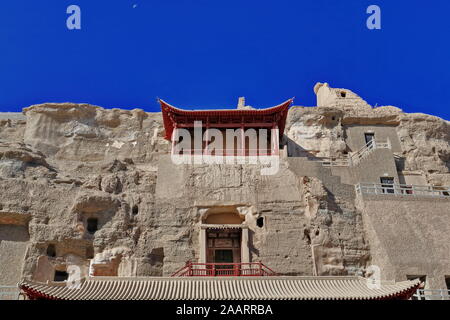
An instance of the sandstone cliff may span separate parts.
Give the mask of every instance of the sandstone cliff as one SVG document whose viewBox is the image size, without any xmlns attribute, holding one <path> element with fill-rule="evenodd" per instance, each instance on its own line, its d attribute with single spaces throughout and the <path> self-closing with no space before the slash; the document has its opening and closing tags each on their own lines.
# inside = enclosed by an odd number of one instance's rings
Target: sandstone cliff
<svg viewBox="0 0 450 320">
<path fill-rule="evenodd" d="M 23 109 L 25 119 L 9 117 L 0 121 L 0 258 L 5 267 L 0 282 L 9 283 L 23 276 L 45 281 L 52 277 L 54 270 L 64 270 L 68 264 L 76 264 L 85 275 L 91 265 L 97 274 L 120 275 L 169 275 L 186 261 L 198 258 L 198 219 L 202 209 L 198 203 L 219 203 L 250 212 L 246 217 L 251 226 L 253 246 L 252 259 L 261 260 L 282 274 L 362 274 L 370 261 L 370 252 L 360 214 L 355 206 L 352 186 L 342 184 L 338 177 L 330 179 L 304 173 L 304 168 L 284 160 L 277 176 L 262 178 L 253 167 L 199 166 L 173 169 L 168 157 L 170 147 L 164 136 L 161 114 L 134 110 L 105 109 L 87 104 L 61 103 L 47 103 Z M 392 106 L 373 108 L 349 90 L 329 88 L 326 84 L 318 84 L 315 89 L 319 98 L 317 107 L 291 107 L 283 142 L 291 157 L 339 157 L 357 151 L 349 138 L 357 126 L 386 126 L 397 132 L 399 145 L 393 149 L 399 171 L 422 172 L 428 183 L 439 185 L 450 185 L 450 125 L 448 121 L 424 114 L 407 114 Z M 93 217 L 98 218 L 98 231 L 91 235 L 86 229 L 87 221 Z M 269 226 L 256 228 L 255 218 L 262 215 L 271 217 Z M 25 260 L 23 271 L 6 262 L 13 255 L 18 263 Z"/>
</svg>

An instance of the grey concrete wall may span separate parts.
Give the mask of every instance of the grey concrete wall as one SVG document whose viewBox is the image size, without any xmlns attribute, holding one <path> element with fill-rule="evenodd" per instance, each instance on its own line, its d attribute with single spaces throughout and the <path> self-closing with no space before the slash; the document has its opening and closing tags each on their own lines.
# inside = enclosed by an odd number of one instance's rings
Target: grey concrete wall
<svg viewBox="0 0 450 320">
<path fill-rule="evenodd" d="M 380 125 L 345 125 L 344 130 L 346 137 L 346 143 L 349 148 L 352 152 L 355 152 L 362 148 L 366 143 L 364 133 L 374 133 L 376 140 L 386 141 L 388 139 L 390 140 L 393 152 L 400 152 L 402 151 L 399 139 L 396 130 L 396 126 Z"/>
<path fill-rule="evenodd" d="M 0 112 L 0 120 L 26 120 L 26 116 L 21 112 Z"/>
<path fill-rule="evenodd" d="M 401 184 L 416 185 L 426 185 L 428 184 L 426 178 L 423 174 L 417 173 L 413 174 L 409 173 L 403 173 L 399 172 L 399 180 Z"/>
<path fill-rule="evenodd" d="M 448 222 L 450 217 L 450 199 L 441 199 L 421 197 L 414 198 L 389 195 L 362 195 L 359 203 L 362 210 L 372 255 L 372 263 L 381 267 L 382 279 L 394 279 L 398 281 L 406 280 L 408 275 L 427 275 L 427 289 L 446 289 L 445 277 L 450 275 L 450 226 Z"/>
<path fill-rule="evenodd" d="M 332 167 L 331 171 L 333 175 L 340 176 L 343 183 L 349 184 L 366 183 L 380 183 L 380 177 L 393 177 L 396 184 L 400 183 L 392 151 L 388 149 L 374 149 L 369 155 L 356 165 L 352 167 Z"/>
</svg>

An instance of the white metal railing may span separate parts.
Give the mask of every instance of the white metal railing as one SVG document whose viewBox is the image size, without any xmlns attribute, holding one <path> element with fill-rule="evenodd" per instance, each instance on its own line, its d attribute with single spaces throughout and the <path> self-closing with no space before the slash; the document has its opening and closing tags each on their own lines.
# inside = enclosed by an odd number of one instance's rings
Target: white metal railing
<svg viewBox="0 0 450 320">
<path fill-rule="evenodd" d="M 323 166 L 328 167 L 345 167 L 349 166 L 349 158 L 348 156 L 344 156 L 340 158 L 332 158 L 334 157 L 328 158 L 318 158 L 317 160 L 321 162 Z"/>
<path fill-rule="evenodd" d="M 450 300 L 450 290 L 440 289 L 418 289 L 414 295 L 413 294 L 412 300 Z"/>
<path fill-rule="evenodd" d="M 370 140 L 372 141 L 367 142 L 365 146 L 364 146 L 359 150 L 350 156 L 349 160 L 349 165 L 352 166 L 359 164 L 362 160 L 368 156 L 373 150 L 378 149 L 391 149 L 391 144 L 389 139 L 385 141 Z"/>
<path fill-rule="evenodd" d="M 429 186 L 398 184 L 388 184 L 366 183 L 360 183 L 355 185 L 355 189 L 358 195 L 359 194 L 390 195 L 390 194 L 398 196 L 409 196 L 413 197 L 415 196 L 440 197 L 448 197 L 450 200 L 450 187 L 438 186 Z"/>
<path fill-rule="evenodd" d="M 18 287 L 16 286 L 0 286 L 0 300 L 18 300 L 20 291 Z"/>
<path fill-rule="evenodd" d="M 366 145 L 356 152 L 351 155 L 352 156 L 345 155 L 341 157 L 326 157 L 306 158 L 310 161 L 316 161 L 321 162 L 323 166 L 328 167 L 347 167 L 354 166 L 358 164 L 371 153 L 374 149 L 391 149 L 391 144 L 389 140 L 384 141 L 380 141 L 372 140 L 367 143 Z"/>
<path fill-rule="evenodd" d="M 320 162 L 323 166 L 330 167 L 338 167 L 347 166 L 349 165 L 349 161 L 348 156 L 338 157 L 314 157 L 316 158 L 307 157 L 307 160 L 310 161 Z"/>
</svg>

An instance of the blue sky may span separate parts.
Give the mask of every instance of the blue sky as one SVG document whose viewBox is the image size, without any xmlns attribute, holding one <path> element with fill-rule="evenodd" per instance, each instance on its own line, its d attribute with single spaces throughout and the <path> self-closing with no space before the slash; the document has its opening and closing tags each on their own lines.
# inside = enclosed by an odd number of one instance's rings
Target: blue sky
<svg viewBox="0 0 450 320">
<path fill-rule="evenodd" d="M 181 108 L 208 108 L 235 107 L 238 96 L 245 96 L 248 104 L 257 107 L 269 107 L 295 95 L 295 105 L 314 106 L 315 102 L 313 87 L 316 82 L 328 82 L 333 87 L 343 87 L 353 90 L 373 105 L 395 105 L 407 112 L 425 112 L 450 120 L 450 51 L 449 30 L 450 0 L 415 1 L 313 0 L 309 1 L 191 0 L 117 0 L 113 1 L 99 0 L 16 0 L 0 2 L 0 111 L 18 111 L 31 104 L 46 102 L 85 102 L 106 107 L 141 108 L 147 111 L 158 111 L 157 96 Z M 369 30 L 366 26 L 366 8 L 372 3 L 381 7 L 382 30 Z M 66 9 L 71 3 L 81 7 L 81 30 L 68 30 Z"/>
</svg>

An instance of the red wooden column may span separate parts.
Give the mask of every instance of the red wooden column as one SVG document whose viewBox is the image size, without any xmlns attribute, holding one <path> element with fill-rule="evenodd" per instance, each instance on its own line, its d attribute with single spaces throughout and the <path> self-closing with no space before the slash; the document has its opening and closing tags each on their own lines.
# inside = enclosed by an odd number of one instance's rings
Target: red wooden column
<svg viewBox="0 0 450 320">
<path fill-rule="evenodd" d="M 279 131 L 278 126 L 275 122 L 272 127 L 271 133 L 272 149 L 271 147 L 272 155 L 279 155 Z"/>
<path fill-rule="evenodd" d="M 241 127 L 240 125 L 241 131 L 241 156 L 245 156 L 245 130 L 244 121 L 244 117 L 242 117 L 241 122 Z"/>
<path fill-rule="evenodd" d="M 176 140 L 175 138 L 177 134 L 177 127 L 175 123 L 172 133 L 171 140 L 172 140 L 171 143 L 171 152 L 172 156 L 174 154 L 175 144 L 175 140 Z"/>
<path fill-rule="evenodd" d="M 205 147 L 204 152 L 203 154 L 207 156 L 209 155 L 209 147 L 208 149 L 209 141 L 209 127 L 210 129 L 209 117 L 207 117 L 206 124 L 205 129 L 206 127 L 206 130 L 205 135 L 206 133 L 205 142 Z"/>
</svg>

